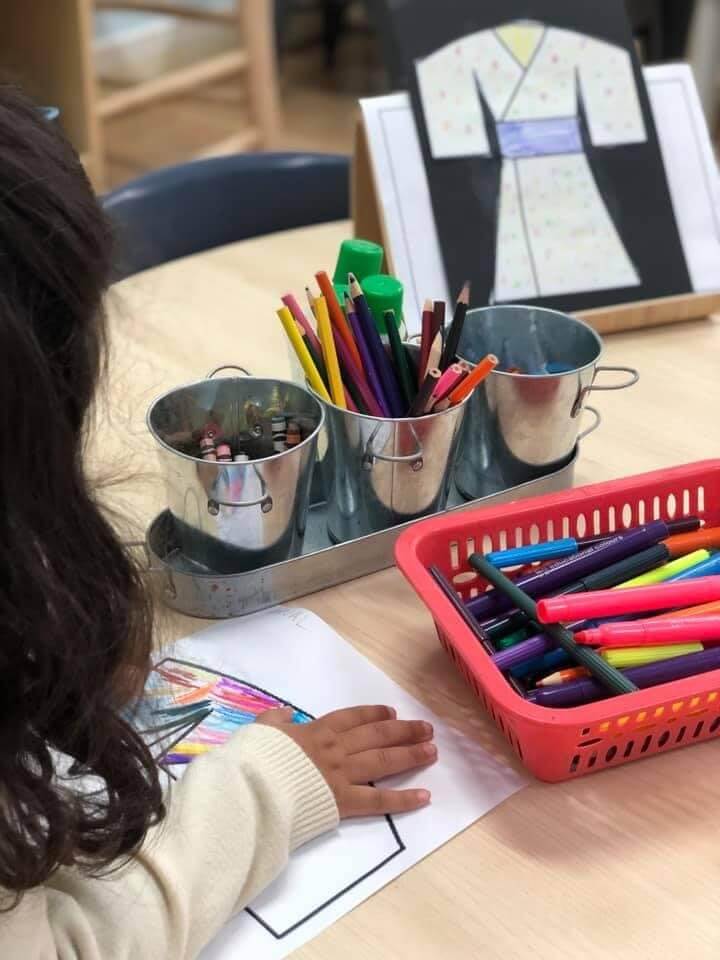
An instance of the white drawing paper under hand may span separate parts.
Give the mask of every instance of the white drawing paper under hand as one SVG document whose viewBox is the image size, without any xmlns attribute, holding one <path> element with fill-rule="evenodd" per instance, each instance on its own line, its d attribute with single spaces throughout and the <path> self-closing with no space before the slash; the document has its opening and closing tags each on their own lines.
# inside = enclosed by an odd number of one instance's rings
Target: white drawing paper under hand
<svg viewBox="0 0 720 960">
<path fill-rule="evenodd" d="M 227 621 L 177 643 L 167 654 L 168 676 L 189 664 L 196 677 L 213 680 L 218 670 L 231 693 L 242 685 L 249 698 L 288 702 L 297 708 L 300 720 L 307 714 L 317 716 L 342 707 L 372 703 L 393 704 L 400 717 L 432 721 L 440 758 L 435 766 L 387 781 L 388 785 L 428 788 L 433 794 L 432 806 L 409 815 L 344 822 L 336 832 L 319 838 L 294 853 L 285 872 L 245 911 L 235 917 L 202 953 L 202 960 L 222 960 L 250 956 L 257 960 L 278 960 L 293 951 L 522 787 L 526 781 L 471 740 L 446 726 L 312 613 L 297 608 L 277 608 L 241 621 Z M 213 723 L 206 722 L 211 736 Z"/>
</svg>

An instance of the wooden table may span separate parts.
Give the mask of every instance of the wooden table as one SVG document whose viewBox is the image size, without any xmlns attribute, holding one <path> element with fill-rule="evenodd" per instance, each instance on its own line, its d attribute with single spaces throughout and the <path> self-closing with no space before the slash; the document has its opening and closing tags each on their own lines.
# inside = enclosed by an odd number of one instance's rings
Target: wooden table
<svg viewBox="0 0 720 960">
<path fill-rule="evenodd" d="M 471 960 L 527 960 L 667 960 L 678 956 L 720 958 L 720 745 L 717 740 L 558 785 L 531 784 L 293 955 L 304 960 Z M 334 224 L 248 241 L 167 265 L 123 282 L 112 292 L 109 305 L 113 345 L 109 398 L 100 402 L 94 450 L 102 456 L 101 466 L 130 475 L 106 495 L 142 529 L 165 504 L 143 418 L 152 397 L 226 362 L 242 363 L 258 374 L 286 375 L 294 368 L 274 313 L 279 295 L 290 288 L 300 293 L 317 268 L 332 268 L 339 241 L 349 233 L 346 225 Z M 606 340 L 605 361 L 639 367 L 642 381 L 630 391 L 596 396 L 605 422 L 584 444 L 575 480 L 591 482 L 715 455 L 718 445 L 720 321 L 711 320 L 617 335 Z M 397 571 L 389 570 L 301 600 L 438 715 L 511 763 L 515 762 L 503 740 L 438 646 L 429 615 Z M 177 637 L 202 628 L 203 622 L 169 613 L 164 630 Z"/>
</svg>

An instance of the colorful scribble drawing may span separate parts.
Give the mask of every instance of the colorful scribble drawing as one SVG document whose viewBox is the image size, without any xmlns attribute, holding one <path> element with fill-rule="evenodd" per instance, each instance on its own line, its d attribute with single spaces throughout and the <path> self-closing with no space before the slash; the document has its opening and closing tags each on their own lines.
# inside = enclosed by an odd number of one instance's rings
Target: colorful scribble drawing
<svg viewBox="0 0 720 960">
<path fill-rule="evenodd" d="M 313 719 L 310 714 L 252 684 L 193 663 L 167 658 L 156 664 L 151 674 L 146 691 L 150 704 L 151 731 L 163 734 L 158 760 L 164 766 L 187 764 L 195 757 L 225 743 L 233 733 L 246 724 L 254 722 L 258 715 L 269 709 L 290 706 L 294 709 L 293 723 L 306 723 Z"/>
<path fill-rule="evenodd" d="M 315 717 L 291 703 L 251 683 L 195 663 L 167 657 L 154 666 L 147 683 L 142 725 L 146 739 L 163 767 L 172 775 L 172 768 L 188 764 L 195 758 L 225 743 L 239 728 L 252 722 L 264 711 L 279 707 L 292 707 L 294 723 L 307 723 Z M 339 831 L 325 839 L 325 847 L 305 848 L 301 861 L 295 860 L 286 873 L 294 875 L 296 888 L 292 895 L 285 889 L 283 876 L 245 911 L 274 939 L 280 940 L 297 929 L 403 852 L 405 847 L 391 816 L 359 823 L 345 835 Z M 328 865 L 319 874 L 314 864 L 317 859 Z M 279 894 L 274 887 L 279 884 L 283 889 Z M 312 883 L 305 879 L 311 873 Z M 318 874 L 325 879 L 321 885 Z"/>
<path fill-rule="evenodd" d="M 625 49 L 584 34 L 531 21 L 516 21 L 462 37 L 415 63 L 432 157 L 437 161 L 444 158 L 501 155 L 502 163 L 496 245 L 495 302 L 635 286 L 641 282 L 609 213 L 586 156 L 579 115 L 582 106 L 592 147 L 621 147 L 646 142 L 646 132 L 630 56 Z"/>
</svg>

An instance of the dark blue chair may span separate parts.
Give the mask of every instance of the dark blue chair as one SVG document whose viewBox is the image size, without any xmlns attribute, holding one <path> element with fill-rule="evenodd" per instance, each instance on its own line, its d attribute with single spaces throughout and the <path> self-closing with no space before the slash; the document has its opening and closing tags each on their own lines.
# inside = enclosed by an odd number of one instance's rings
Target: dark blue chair
<svg viewBox="0 0 720 960">
<path fill-rule="evenodd" d="M 337 155 L 294 153 L 258 153 L 211 158 L 158 170 L 128 183 L 103 197 L 103 206 L 116 231 L 117 245 L 113 280 L 117 281 L 138 272 L 178 258 L 244 239 L 302 226 L 342 219 L 349 216 L 349 158 Z"/>
</svg>

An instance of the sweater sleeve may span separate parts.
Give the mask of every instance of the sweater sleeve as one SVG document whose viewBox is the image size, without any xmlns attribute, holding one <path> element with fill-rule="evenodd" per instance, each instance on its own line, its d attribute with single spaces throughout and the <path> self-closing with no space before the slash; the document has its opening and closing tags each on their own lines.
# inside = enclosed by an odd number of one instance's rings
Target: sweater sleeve
<svg viewBox="0 0 720 960">
<path fill-rule="evenodd" d="M 290 851 L 337 825 L 338 815 L 334 799 L 322 775 L 293 740 L 274 728 L 252 725 L 239 732 L 226 745 L 194 761 L 180 783 L 172 786 L 166 820 L 150 832 L 140 852 L 127 867 L 103 879 L 85 877 L 76 870 L 60 870 L 45 887 L 27 894 L 18 907 L 0 916 L 0 955 L 5 960 L 70 960 L 188 960 L 195 957 L 229 918 L 253 899 L 285 866 Z"/>
</svg>

